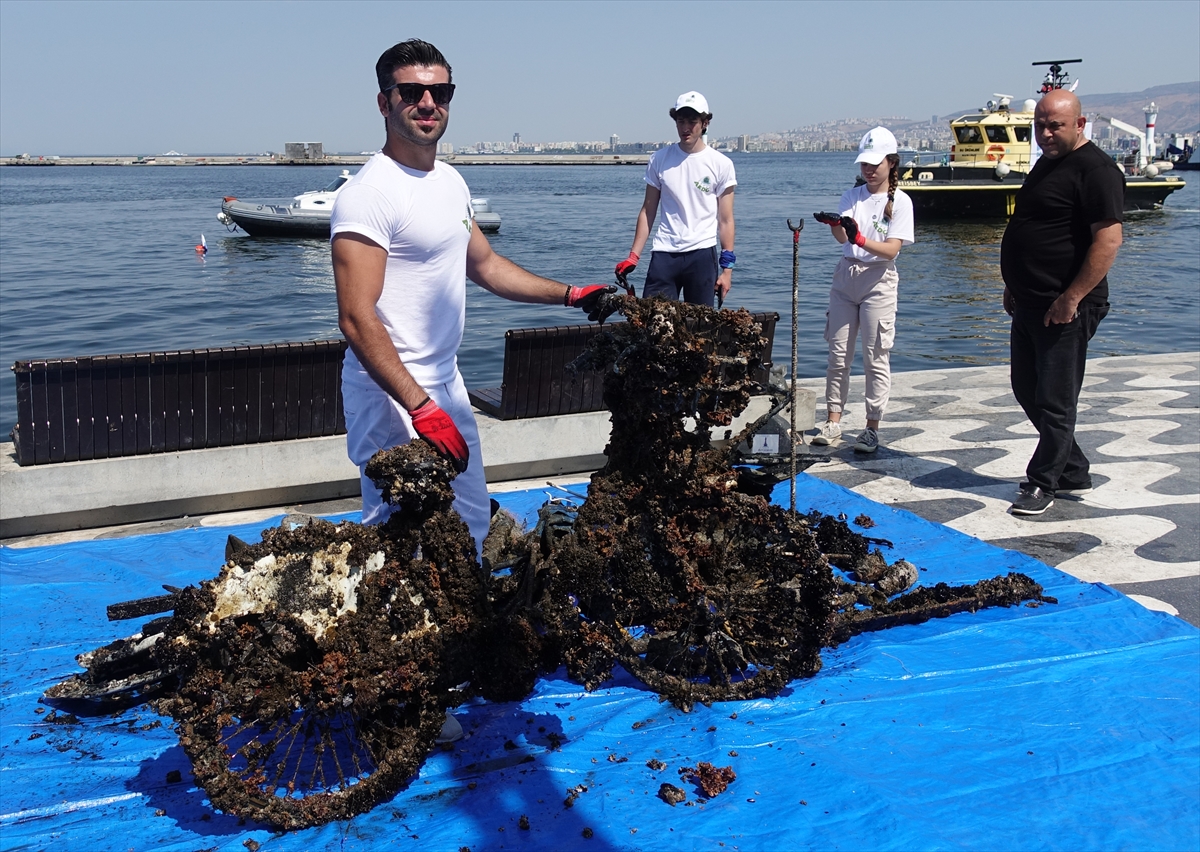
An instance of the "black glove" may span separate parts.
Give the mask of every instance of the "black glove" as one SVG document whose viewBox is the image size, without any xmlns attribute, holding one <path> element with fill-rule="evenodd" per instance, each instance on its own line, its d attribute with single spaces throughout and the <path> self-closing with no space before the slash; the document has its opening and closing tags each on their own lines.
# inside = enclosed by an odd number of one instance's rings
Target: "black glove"
<svg viewBox="0 0 1200 852">
<path fill-rule="evenodd" d="M 819 212 L 813 214 L 815 220 L 822 224 L 833 227 L 841 225 L 842 218 L 840 215 L 826 212 Z"/>
<path fill-rule="evenodd" d="M 864 246 L 866 239 L 859 231 L 855 220 L 848 216 L 842 216 L 840 222 L 846 234 L 849 241 L 860 247 Z"/>
</svg>

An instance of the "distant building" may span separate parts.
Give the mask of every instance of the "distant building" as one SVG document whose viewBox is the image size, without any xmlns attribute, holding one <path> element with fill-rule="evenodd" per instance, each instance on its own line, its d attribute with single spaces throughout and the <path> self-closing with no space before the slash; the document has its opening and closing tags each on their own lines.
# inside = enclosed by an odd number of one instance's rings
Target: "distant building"
<svg viewBox="0 0 1200 852">
<path fill-rule="evenodd" d="M 619 137 L 616 133 L 610 136 L 609 145 L 610 150 L 615 153 L 618 149 L 619 143 L 620 142 Z"/>
<path fill-rule="evenodd" d="M 289 142 L 285 144 L 285 159 L 290 160 L 317 160 L 324 159 L 323 143 L 319 142 L 300 143 L 296 142 Z"/>
<path fill-rule="evenodd" d="M 514 132 L 512 140 L 514 145 L 519 147 L 521 143 L 521 137 L 519 132 Z"/>
</svg>

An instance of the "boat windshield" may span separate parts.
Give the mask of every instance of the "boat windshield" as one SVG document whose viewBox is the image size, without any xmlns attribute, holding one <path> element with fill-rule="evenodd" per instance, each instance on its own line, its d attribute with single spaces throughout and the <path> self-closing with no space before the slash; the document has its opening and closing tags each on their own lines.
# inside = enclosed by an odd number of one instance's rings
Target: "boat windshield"
<svg viewBox="0 0 1200 852">
<path fill-rule="evenodd" d="M 335 191 L 345 184 L 349 179 L 347 176 L 339 175 L 335 180 L 325 187 L 323 191 L 327 192 L 331 192 Z"/>
<path fill-rule="evenodd" d="M 1013 129 L 1015 137 L 1017 142 L 1024 143 L 1030 142 L 1030 126 L 1014 126 Z"/>
<path fill-rule="evenodd" d="M 1003 126 L 990 125 L 985 128 L 989 143 L 1007 143 L 1010 141 L 1007 130 L 1007 127 Z"/>
<path fill-rule="evenodd" d="M 954 128 L 959 143 L 966 144 L 978 144 L 982 142 L 982 138 L 978 126 L 972 125 L 967 125 Z"/>
</svg>

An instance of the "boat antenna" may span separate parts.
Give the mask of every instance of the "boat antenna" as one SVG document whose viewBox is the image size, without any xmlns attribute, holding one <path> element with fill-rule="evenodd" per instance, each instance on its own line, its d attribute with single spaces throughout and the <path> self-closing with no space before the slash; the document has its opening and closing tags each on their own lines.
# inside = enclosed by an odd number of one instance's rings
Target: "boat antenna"
<svg viewBox="0 0 1200 852">
<path fill-rule="evenodd" d="M 1032 66 L 1049 66 L 1049 70 L 1044 79 L 1038 94 L 1044 94 L 1050 91 L 1060 89 L 1069 84 L 1069 73 L 1061 67 L 1068 64 L 1081 64 L 1083 59 L 1071 59 L 1069 60 L 1056 60 L 1033 62 Z"/>
</svg>

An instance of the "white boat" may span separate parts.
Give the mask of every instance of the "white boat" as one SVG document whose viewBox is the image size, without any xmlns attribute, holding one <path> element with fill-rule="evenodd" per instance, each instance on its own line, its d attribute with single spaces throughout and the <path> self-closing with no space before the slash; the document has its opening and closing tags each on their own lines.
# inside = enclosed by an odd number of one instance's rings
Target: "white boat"
<svg viewBox="0 0 1200 852">
<path fill-rule="evenodd" d="M 476 226 L 484 233 L 493 233 L 498 232 L 501 222 L 500 215 L 492 210 L 488 198 L 471 198 L 471 205 Z"/>
<path fill-rule="evenodd" d="M 239 226 L 250 235 L 257 237 L 299 237 L 328 239 L 330 235 L 330 218 L 335 197 L 352 176 L 349 170 L 342 170 L 341 174 L 322 189 L 303 193 L 291 199 L 252 201 L 242 201 L 233 196 L 225 197 L 216 219 L 231 229 Z M 485 233 L 493 233 L 499 230 L 501 221 L 499 214 L 492 211 L 487 198 L 472 198 L 471 205 L 477 226 Z"/>
</svg>

